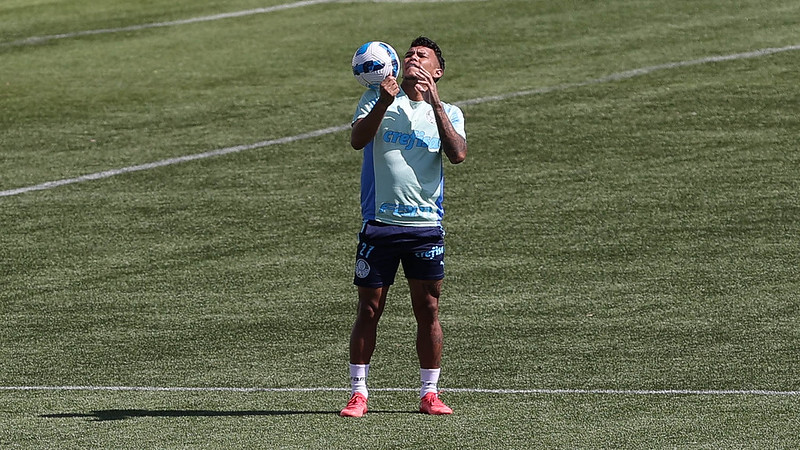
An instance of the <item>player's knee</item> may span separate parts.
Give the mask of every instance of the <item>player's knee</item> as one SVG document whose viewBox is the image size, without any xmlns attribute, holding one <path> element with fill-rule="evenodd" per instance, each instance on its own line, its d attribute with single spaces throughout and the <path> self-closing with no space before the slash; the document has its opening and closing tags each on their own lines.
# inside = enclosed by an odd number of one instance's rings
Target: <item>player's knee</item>
<svg viewBox="0 0 800 450">
<path fill-rule="evenodd" d="M 362 320 L 376 321 L 379 319 L 382 313 L 383 309 L 380 304 L 368 301 L 360 301 L 358 309 L 358 315 Z"/>
<path fill-rule="evenodd" d="M 416 295 L 418 301 L 423 302 L 433 302 L 434 304 L 438 304 L 438 299 L 440 298 L 442 289 L 442 280 L 433 280 L 427 281 L 418 280 L 414 281 L 411 281 L 412 289 L 412 295 Z"/>
<path fill-rule="evenodd" d="M 432 323 L 438 320 L 438 304 L 441 291 L 441 285 L 440 281 L 435 283 L 425 283 L 424 286 L 413 300 L 415 315 L 419 323 Z"/>
<path fill-rule="evenodd" d="M 438 305 L 438 300 L 441 295 L 441 290 L 442 284 L 441 280 L 435 280 L 437 281 L 429 282 L 424 284 L 427 295 L 436 299 Z"/>
</svg>

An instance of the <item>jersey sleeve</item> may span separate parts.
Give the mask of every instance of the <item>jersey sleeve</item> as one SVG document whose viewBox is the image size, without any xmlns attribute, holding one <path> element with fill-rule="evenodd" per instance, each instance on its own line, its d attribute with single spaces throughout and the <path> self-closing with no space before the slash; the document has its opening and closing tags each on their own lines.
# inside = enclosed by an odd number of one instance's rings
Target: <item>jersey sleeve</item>
<svg viewBox="0 0 800 450">
<path fill-rule="evenodd" d="M 466 135 L 464 122 L 464 118 L 462 110 L 458 107 L 454 105 L 448 105 L 449 107 L 447 111 L 448 116 L 456 132 L 466 140 Z"/>
<path fill-rule="evenodd" d="M 375 89 L 367 89 L 362 95 L 359 102 L 351 122 L 351 125 L 359 119 L 366 117 L 373 108 L 377 102 L 379 98 L 379 92 Z"/>
</svg>

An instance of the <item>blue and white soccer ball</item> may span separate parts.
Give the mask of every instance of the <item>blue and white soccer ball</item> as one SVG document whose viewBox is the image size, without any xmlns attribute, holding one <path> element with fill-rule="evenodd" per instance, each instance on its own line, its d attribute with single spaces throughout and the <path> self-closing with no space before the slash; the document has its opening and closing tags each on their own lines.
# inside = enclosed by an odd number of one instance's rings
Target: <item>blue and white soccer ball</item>
<svg viewBox="0 0 800 450">
<path fill-rule="evenodd" d="M 400 63 L 397 53 L 390 45 L 380 41 L 373 41 L 363 44 L 355 53 L 352 60 L 352 67 L 355 78 L 364 86 L 370 88 L 377 88 L 384 79 L 390 75 L 396 77 L 398 76 Z"/>
</svg>

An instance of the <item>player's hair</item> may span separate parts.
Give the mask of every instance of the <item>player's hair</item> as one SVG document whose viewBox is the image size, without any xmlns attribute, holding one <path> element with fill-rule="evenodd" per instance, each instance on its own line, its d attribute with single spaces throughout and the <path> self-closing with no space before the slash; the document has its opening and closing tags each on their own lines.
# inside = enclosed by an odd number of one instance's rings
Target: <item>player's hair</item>
<svg viewBox="0 0 800 450">
<path fill-rule="evenodd" d="M 441 69 L 444 71 L 445 67 L 445 59 L 443 58 L 441 50 L 437 43 L 430 39 L 424 36 L 419 36 L 411 43 L 410 47 L 425 47 L 433 50 L 438 60 Z"/>
</svg>

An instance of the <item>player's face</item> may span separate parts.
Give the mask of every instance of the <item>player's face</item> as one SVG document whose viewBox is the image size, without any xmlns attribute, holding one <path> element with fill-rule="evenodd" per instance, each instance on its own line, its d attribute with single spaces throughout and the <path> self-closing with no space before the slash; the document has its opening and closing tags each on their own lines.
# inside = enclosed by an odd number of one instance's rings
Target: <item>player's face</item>
<svg viewBox="0 0 800 450">
<path fill-rule="evenodd" d="M 432 74 L 437 79 L 441 77 L 443 73 L 441 69 L 437 58 L 434 51 L 429 48 L 420 46 L 418 47 L 412 47 L 405 53 L 403 68 L 403 74 L 404 78 L 415 79 L 419 67 L 423 68 Z"/>
</svg>

